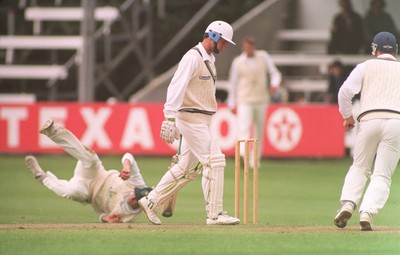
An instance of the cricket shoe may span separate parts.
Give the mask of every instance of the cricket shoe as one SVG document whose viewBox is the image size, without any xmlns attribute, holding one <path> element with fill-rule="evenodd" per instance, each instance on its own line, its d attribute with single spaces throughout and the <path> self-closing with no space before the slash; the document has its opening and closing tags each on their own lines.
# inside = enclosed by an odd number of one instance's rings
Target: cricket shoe
<svg viewBox="0 0 400 255">
<path fill-rule="evenodd" d="M 213 219 L 209 218 L 207 218 L 207 225 L 236 225 L 240 223 L 240 221 L 238 218 L 232 217 L 228 215 L 225 213 L 220 213 L 217 218 Z"/>
<path fill-rule="evenodd" d="M 41 126 L 39 133 L 43 134 L 49 137 L 51 137 L 55 135 L 57 131 L 61 129 L 61 127 L 59 125 L 55 124 L 53 120 L 49 119 Z"/>
<path fill-rule="evenodd" d="M 342 206 L 340 210 L 336 216 L 334 220 L 334 223 L 337 227 L 342 228 L 346 227 L 347 225 L 348 220 L 351 218 L 354 210 L 354 206 L 353 203 L 349 202 L 347 202 Z"/>
<path fill-rule="evenodd" d="M 360 221 L 359 223 L 362 231 L 372 231 L 374 230 L 372 218 L 374 218 L 371 216 L 373 215 L 368 212 L 361 212 L 360 217 Z"/>
<path fill-rule="evenodd" d="M 43 183 L 43 180 L 47 177 L 46 173 L 42 170 L 37 160 L 34 156 L 30 155 L 27 155 L 25 158 L 25 162 L 26 166 L 32 173 L 36 180 L 37 180 L 41 183 Z"/>
<path fill-rule="evenodd" d="M 157 217 L 156 213 L 153 211 L 154 205 L 154 203 L 149 200 L 147 196 L 142 198 L 138 201 L 138 202 L 143 211 L 146 215 L 150 222 L 156 225 L 160 225 L 161 224 L 161 220 Z"/>
</svg>

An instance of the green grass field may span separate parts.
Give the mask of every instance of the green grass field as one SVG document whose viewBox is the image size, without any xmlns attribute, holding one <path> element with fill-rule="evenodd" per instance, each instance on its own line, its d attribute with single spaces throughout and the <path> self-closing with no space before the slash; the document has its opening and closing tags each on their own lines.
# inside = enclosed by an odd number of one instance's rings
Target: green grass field
<svg viewBox="0 0 400 255">
<path fill-rule="evenodd" d="M 344 177 L 351 162 L 349 158 L 316 160 L 306 159 L 270 159 L 262 161 L 259 178 L 259 225 L 252 224 L 233 226 L 206 226 L 200 178 L 189 184 L 180 192 L 174 218 L 161 218 L 163 225 L 159 226 L 151 225 L 143 214 L 134 224 L 99 224 L 97 216 L 89 205 L 83 205 L 58 197 L 34 180 L 31 174 L 24 166 L 23 155 L 0 155 L 0 254 L 179 254 L 356 254 L 400 254 L 400 175 L 396 171 L 392 183 L 391 195 L 385 207 L 375 219 L 376 232 L 360 232 L 358 224 L 358 214 L 354 215 L 346 229 L 338 229 L 331 223 L 339 206 L 338 201 Z M 169 157 L 136 157 L 148 186 L 156 185 L 169 163 Z M 45 156 L 41 155 L 37 158 L 45 170 L 50 170 L 61 178 L 70 179 L 76 161 L 67 155 Z M 225 210 L 233 214 L 234 189 L 233 160 L 229 157 L 225 175 L 225 185 L 224 202 Z M 100 156 L 107 169 L 120 169 L 120 156 Z"/>
</svg>

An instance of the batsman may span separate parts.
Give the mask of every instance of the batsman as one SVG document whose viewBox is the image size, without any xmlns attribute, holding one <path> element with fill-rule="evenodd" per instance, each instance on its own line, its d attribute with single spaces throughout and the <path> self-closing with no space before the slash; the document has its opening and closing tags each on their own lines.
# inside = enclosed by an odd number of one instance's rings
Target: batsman
<svg viewBox="0 0 400 255">
<path fill-rule="evenodd" d="M 232 40 L 233 32 L 232 26 L 223 21 L 214 21 L 208 25 L 203 36 L 203 40 L 185 54 L 182 58 L 168 88 L 166 101 L 163 112 L 166 119 L 162 122 L 160 136 L 165 142 L 172 143 L 177 139 L 181 139 L 180 154 L 176 164 L 169 168 L 155 188 L 148 195 L 139 200 L 139 204 L 150 221 L 154 224 L 162 224 L 156 213 L 162 206 L 164 210 L 172 212 L 178 190 L 197 177 L 202 174 L 202 186 L 205 202 L 207 219 L 205 224 L 212 225 L 232 225 L 239 224 L 240 220 L 224 213 L 223 206 L 223 199 L 225 156 L 222 152 L 217 142 L 212 136 L 210 129 L 211 118 L 217 109 L 217 103 L 215 95 L 216 89 L 215 85 L 216 79 L 215 56 L 226 48 L 228 44 L 236 45 Z"/>
</svg>

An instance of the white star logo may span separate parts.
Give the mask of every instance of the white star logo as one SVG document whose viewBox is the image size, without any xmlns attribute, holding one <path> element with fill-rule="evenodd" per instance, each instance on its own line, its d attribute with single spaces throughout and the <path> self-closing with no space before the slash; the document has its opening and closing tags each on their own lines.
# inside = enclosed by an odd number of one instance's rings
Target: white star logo
<svg viewBox="0 0 400 255">
<path fill-rule="evenodd" d="M 299 142 L 301 138 L 302 134 L 302 124 L 300 119 L 296 112 L 291 109 L 286 107 L 282 107 L 273 112 L 270 117 L 268 123 L 266 131 L 267 132 L 267 136 L 271 144 L 276 150 L 286 152 L 292 150 Z"/>
</svg>

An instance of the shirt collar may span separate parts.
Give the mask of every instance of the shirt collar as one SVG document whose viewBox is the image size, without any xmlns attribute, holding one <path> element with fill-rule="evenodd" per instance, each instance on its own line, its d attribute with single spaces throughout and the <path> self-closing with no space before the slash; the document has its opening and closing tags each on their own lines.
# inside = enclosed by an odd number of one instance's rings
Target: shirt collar
<svg viewBox="0 0 400 255">
<path fill-rule="evenodd" d="M 199 42 L 197 46 L 200 51 L 202 55 L 203 60 L 205 61 L 207 60 L 211 62 L 212 63 L 216 62 L 215 61 L 215 56 L 212 54 L 209 55 L 206 51 L 201 42 Z"/>
<path fill-rule="evenodd" d="M 243 58 L 246 59 L 254 59 L 256 56 L 256 52 L 253 53 L 255 54 L 251 57 L 248 56 L 247 53 L 243 52 L 239 55 Z"/>
<path fill-rule="evenodd" d="M 389 54 L 385 54 L 387 53 L 383 54 L 382 54 L 377 57 L 377 58 L 382 59 L 397 60 L 393 55 Z"/>
</svg>

